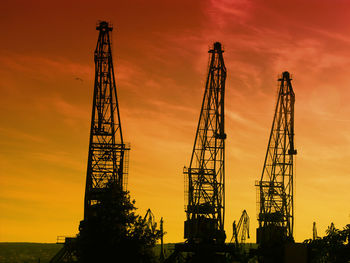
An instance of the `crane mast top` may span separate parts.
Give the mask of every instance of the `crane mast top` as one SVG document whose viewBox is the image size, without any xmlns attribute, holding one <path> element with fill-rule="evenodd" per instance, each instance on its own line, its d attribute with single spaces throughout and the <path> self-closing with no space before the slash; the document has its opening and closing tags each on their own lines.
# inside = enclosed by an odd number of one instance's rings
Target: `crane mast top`
<svg viewBox="0 0 350 263">
<path fill-rule="evenodd" d="M 98 207 L 102 205 L 106 192 L 125 190 L 126 186 L 127 166 L 127 157 L 128 149 L 124 143 L 123 138 L 118 104 L 116 87 L 112 57 L 111 40 L 111 32 L 113 28 L 108 22 L 102 21 L 96 27 L 99 33 L 96 49 L 94 53 L 95 69 L 95 76 L 91 124 L 87 170 L 84 210 L 84 220 L 97 215 Z"/>
<path fill-rule="evenodd" d="M 224 102 L 226 71 L 223 58 L 223 51 L 220 43 L 215 41 L 213 49 L 209 49 L 210 59 L 209 68 L 204 95 L 194 145 L 189 168 L 185 167 L 184 172 L 186 180 L 187 202 L 186 210 L 187 218 L 185 222 L 185 238 L 191 242 L 216 242 L 223 243 L 225 239 L 224 224 L 224 167 L 225 143 L 226 135 L 224 129 Z"/>
<path fill-rule="evenodd" d="M 262 244 L 267 244 L 278 243 L 290 240 L 293 240 L 294 213 L 293 206 L 294 155 L 298 154 L 294 147 L 294 111 L 295 95 L 292 86 L 289 72 L 283 72 L 282 77 L 278 79 L 280 84 L 275 112 L 262 173 L 261 180 L 256 184 L 259 196 L 259 208 L 258 217 L 259 227 L 257 230 L 257 243 Z"/>
</svg>

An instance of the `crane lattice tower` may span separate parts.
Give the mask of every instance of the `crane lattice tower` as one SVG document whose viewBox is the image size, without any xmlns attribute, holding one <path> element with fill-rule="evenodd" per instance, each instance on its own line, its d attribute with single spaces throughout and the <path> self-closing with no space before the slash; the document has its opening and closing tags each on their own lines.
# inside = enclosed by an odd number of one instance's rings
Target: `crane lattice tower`
<svg viewBox="0 0 350 263">
<path fill-rule="evenodd" d="M 112 27 L 106 22 L 100 22 L 96 29 L 99 31 L 98 41 L 94 55 L 95 67 L 95 77 L 93 101 L 89 149 L 86 182 L 84 210 L 84 220 L 88 220 L 90 217 L 99 216 L 96 212 L 103 201 L 105 192 L 115 188 L 115 191 L 125 190 L 127 181 L 128 155 L 127 155 L 129 148 L 127 148 L 123 140 L 122 130 L 118 104 L 116 86 L 112 59 L 111 40 L 111 35 Z"/>
<path fill-rule="evenodd" d="M 95 76 L 92 113 L 89 147 L 84 206 L 84 218 L 80 223 L 79 230 L 79 234 L 77 238 L 66 238 L 63 248 L 52 258 L 51 263 L 66 262 L 77 262 L 78 258 L 83 262 L 105 262 L 111 255 L 115 254 L 113 243 L 116 238 L 114 234 L 119 231 L 117 224 L 120 217 L 120 209 L 123 204 L 121 204 L 126 189 L 128 166 L 128 153 L 129 149 L 125 144 L 123 140 L 119 111 L 113 65 L 112 61 L 111 36 L 112 26 L 108 23 L 103 21 L 99 23 L 96 28 L 99 32 L 96 49 L 94 54 L 95 68 Z"/>
<path fill-rule="evenodd" d="M 294 147 L 294 110 L 295 96 L 292 86 L 289 72 L 283 72 L 282 76 L 279 80 L 280 84 L 275 112 L 264 164 L 261 179 L 257 184 L 259 199 L 258 203 L 259 207 L 258 217 L 259 227 L 257 230 L 257 243 L 262 244 L 268 244 L 284 242 L 293 240 L 294 209 L 293 201 L 294 157 L 297 153 Z"/>
<path fill-rule="evenodd" d="M 188 241 L 197 243 L 202 242 L 214 242 L 223 243 L 225 239 L 224 222 L 224 211 L 225 203 L 224 196 L 225 174 L 224 164 L 225 156 L 225 143 L 226 135 L 224 129 L 224 102 L 226 71 L 223 58 L 223 51 L 220 43 L 216 42 L 213 49 L 209 50 L 210 58 L 209 70 L 199 120 L 192 154 L 189 167 L 184 169 L 185 179 L 186 177 L 187 204 L 186 209 L 187 219 L 185 222 L 185 237 Z"/>
</svg>

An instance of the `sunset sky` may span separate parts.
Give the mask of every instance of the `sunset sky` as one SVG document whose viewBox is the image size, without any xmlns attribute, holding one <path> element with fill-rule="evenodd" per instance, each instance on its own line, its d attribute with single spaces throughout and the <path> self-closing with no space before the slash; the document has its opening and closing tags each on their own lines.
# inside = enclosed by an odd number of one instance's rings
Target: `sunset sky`
<svg viewBox="0 0 350 263">
<path fill-rule="evenodd" d="M 350 4 L 347 0 L 199 0 L 95 1 L 33 1 L 3 0 L 1 4 L 0 31 L 0 242 L 55 242 L 58 235 L 72 236 L 78 233 L 78 225 L 83 216 L 83 204 L 93 90 L 94 68 L 93 54 L 98 34 L 95 27 L 98 20 L 107 20 L 113 24 L 113 55 L 124 140 L 131 143 L 128 188 L 141 216 L 150 207 L 157 218 L 164 217 L 165 242 L 183 242 L 184 200 L 184 187 L 183 166 L 189 164 L 203 94 L 208 63 L 208 49 L 216 40 L 223 44 L 227 71 L 226 94 L 226 208 L 225 227 L 229 241 L 232 234 L 232 221 L 238 219 L 245 208 L 250 216 L 251 242 L 255 242 L 256 216 L 256 191 L 254 184 L 261 174 L 276 101 L 278 76 L 287 69 L 293 76 L 292 82 L 296 97 L 295 112 L 295 143 L 298 154 L 296 158 L 295 228 L 294 235 L 297 242 L 312 237 L 312 222 L 316 221 L 319 235 L 323 236 L 328 225 L 332 222 L 340 229 L 350 221 Z"/>
</svg>

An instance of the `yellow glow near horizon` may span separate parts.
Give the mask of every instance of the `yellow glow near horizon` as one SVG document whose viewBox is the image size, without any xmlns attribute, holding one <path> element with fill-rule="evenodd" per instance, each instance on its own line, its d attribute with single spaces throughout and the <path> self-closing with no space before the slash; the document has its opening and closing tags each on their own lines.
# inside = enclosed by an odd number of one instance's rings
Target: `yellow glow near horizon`
<svg viewBox="0 0 350 263">
<path fill-rule="evenodd" d="M 232 233 L 232 222 L 240 217 L 242 210 L 246 209 L 251 219 L 251 242 L 255 242 L 256 214 L 256 195 L 254 183 L 260 178 L 276 100 L 277 76 L 287 69 L 293 75 L 292 83 L 296 95 L 295 116 L 295 137 L 298 153 L 296 162 L 295 237 L 298 242 L 312 237 L 312 223 L 316 220 L 319 235 L 323 235 L 328 225 L 332 222 L 340 229 L 350 221 L 350 196 L 348 191 L 350 184 L 350 91 L 350 57 L 348 12 L 350 8 L 346 1 L 337 1 L 337 6 L 331 1 L 279 1 L 179 1 L 172 3 L 161 1 L 137 1 L 132 5 L 110 1 L 103 6 L 92 0 L 85 3 L 25 1 L 5 2 L 0 27 L 3 36 L 0 45 L 0 136 L 0 241 L 55 242 L 58 235 L 76 235 L 82 217 L 94 73 L 93 54 L 97 40 L 96 21 L 101 18 L 113 22 L 113 55 L 124 138 L 131 143 L 129 181 L 128 188 L 141 216 L 150 207 L 157 219 L 164 218 L 165 242 L 183 242 L 184 201 L 183 166 L 189 164 L 205 81 L 208 59 L 208 47 L 215 41 L 222 42 L 225 50 L 224 58 L 228 74 L 226 85 L 226 209 L 225 225 L 228 240 Z"/>
</svg>

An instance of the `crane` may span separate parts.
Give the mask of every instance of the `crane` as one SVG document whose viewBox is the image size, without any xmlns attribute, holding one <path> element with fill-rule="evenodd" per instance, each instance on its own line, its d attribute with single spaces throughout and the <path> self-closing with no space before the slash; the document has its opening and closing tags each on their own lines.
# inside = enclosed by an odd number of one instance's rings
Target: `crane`
<svg viewBox="0 0 350 263">
<path fill-rule="evenodd" d="M 184 169 L 185 179 L 186 183 L 187 199 L 185 228 L 184 235 L 189 243 L 224 243 L 226 237 L 224 229 L 224 216 L 225 200 L 224 202 L 225 172 L 224 162 L 225 156 L 225 142 L 226 136 L 224 128 L 224 102 L 226 71 L 223 58 L 223 50 L 220 42 L 215 42 L 213 48 L 209 50 L 210 58 L 209 68 L 199 120 L 189 167 Z"/>
<path fill-rule="evenodd" d="M 226 254 L 230 249 L 225 242 L 226 236 L 224 229 L 225 198 L 225 143 L 226 137 L 224 121 L 224 105 L 226 74 L 226 69 L 223 57 L 223 49 L 220 42 L 215 42 L 212 48 L 209 49 L 209 65 L 200 114 L 198 123 L 191 157 L 189 167 L 184 167 L 183 171 L 185 179 L 185 205 L 186 219 L 184 223 L 184 238 L 187 240 L 183 243 L 175 244 L 175 250 L 164 262 L 182 262 L 181 259 L 184 255 L 191 262 L 224 262 L 226 259 Z"/>
<path fill-rule="evenodd" d="M 144 215 L 143 221 L 145 225 L 146 228 L 150 230 L 153 235 L 156 232 L 157 224 L 155 220 L 154 214 L 152 213 L 151 209 L 148 209 L 146 212 L 145 217 Z"/>
<path fill-rule="evenodd" d="M 246 211 L 247 210 L 243 210 L 242 214 L 238 222 L 238 224 L 237 225 L 235 220 L 233 223 L 233 234 L 230 243 L 231 243 L 234 241 L 237 247 L 242 246 L 245 242 L 247 238 L 250 239 L 249 230 L 250 219 Z"/>
<path fill-rule="evenodd" d="M 278 244 L 293 240 L 294 212 L 293 195 L 294 187 L 294 156 L 298 153 L 294 147 L 294 113 L 295 95 L 292 86 L 289 72 L 283 72 L 282 77 L 278 79 L 280 86 L 278 92 L 278 97 L 266 154 L 262 173 L 260 181 L 256 183 L 257 189 L 259 196 L 259 210 L 258 217 L 259 227 L 257 230 L 257 243 L 264 245 Z"/>
<path fill-rule="evenodd" d="M 95 79 L 94 84 L 92 113 L 88 154 L 84 206 L 84 219 L 80 222 L 78 238 L 66 238 L 64 246 L 57 256 L 53 258 L 51 262 L 64 262 L 68 259 L 75 258 L 76 260 L 77 250 L 84 250 L 80 255 L 83 262 L 103 262 L 103 257 L 108 258 L 108 253 L 113 254 L 113 250 L 110 248 L 114 237 L 109 236 L 116 231 L 116 222 L 120 217 L 120 210 L 123 205 L 123 195 L 126 189 L 126 181 L 128 169 L 128 153 L 129 149 L 124 142 L 122 131 L 112 57 L 111 38 L 111 34 L 113 27 L 107 21 L 100 21 L 95 29 L 99 32 L 96 48 L 94 53 L 95 71 Z"/>
</svg>

